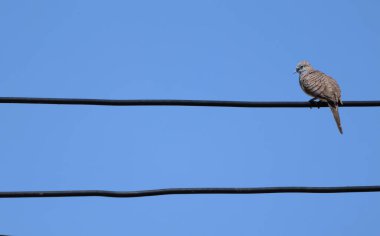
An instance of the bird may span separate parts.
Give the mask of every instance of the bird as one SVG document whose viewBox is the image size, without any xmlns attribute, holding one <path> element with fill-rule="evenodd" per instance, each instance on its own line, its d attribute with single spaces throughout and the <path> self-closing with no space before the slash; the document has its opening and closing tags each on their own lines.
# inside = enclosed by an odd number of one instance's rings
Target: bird
<svg viewBox="0 0 380 236">
<path fill-rule="evenodd" d="M 311 64 L 305 60 L 301 60 L 296 66 L 296 72 L 299 76 L 299 82 L 302 89 L 305 93 L 314 98 L 309 101 L 314 102 L 317 98 L 321 101 L 326 102 L 330 108 L 332 112 L 339 131 L 343 135 L 343 131 L 338 110 L 340 105 L 344 105 L 341 99 L 341 91 L 339 86 L 336 80 L 322 72 L 313 68 Z"/>
</svg>

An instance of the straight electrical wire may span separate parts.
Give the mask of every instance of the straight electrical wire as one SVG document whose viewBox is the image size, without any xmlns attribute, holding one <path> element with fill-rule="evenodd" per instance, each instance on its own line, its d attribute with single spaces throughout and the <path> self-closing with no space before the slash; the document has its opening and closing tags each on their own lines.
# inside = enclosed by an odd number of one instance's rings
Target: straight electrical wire
<svg viewBox="0 0 380 236">
<path fill-rule="evenodd" d="M 128 100 L 98 99 L 63 98 L 42 98 L 20 97 L 0 97 L 0 103 L 7 104 L 39 104 L 62 105 L 88 105 L 111 106 L 192 106 L 215 107 L 264 108 L 294 108 L 327 107 L 327 103 L 323 102 L 305 102 L 283 101 L 227 101 L 205 100 L 181 100 L 159 99 L 150 99 Z M 371 107 L 380 106 L 380 101 L 343 101 L 343 105 L 340 107 Z"/>
</svg>

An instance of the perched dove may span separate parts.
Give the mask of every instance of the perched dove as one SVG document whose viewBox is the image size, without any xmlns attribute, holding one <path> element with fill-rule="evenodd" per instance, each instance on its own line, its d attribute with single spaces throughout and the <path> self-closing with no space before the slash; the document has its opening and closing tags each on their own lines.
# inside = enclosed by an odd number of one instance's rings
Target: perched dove
<svg viewBox="0 0 380 236">
<path fill-rule="evenodd" d="M 341 96 L 341 91 L 339 86 L 335 80 L 331 77 L 319 71 L 314 69 L 308 61 L 300 61 L 296 67 L 296 71 L 299 75 L 299 82 L 301 87 L 305 93 L 313 97 L 312 101 L 318 99 L 321 101 L 327 102 L 332 112 L 340 133 L 343 134 L 340 118 L 338 110 L 338 105 L 342 105 Z"/>
</svg>

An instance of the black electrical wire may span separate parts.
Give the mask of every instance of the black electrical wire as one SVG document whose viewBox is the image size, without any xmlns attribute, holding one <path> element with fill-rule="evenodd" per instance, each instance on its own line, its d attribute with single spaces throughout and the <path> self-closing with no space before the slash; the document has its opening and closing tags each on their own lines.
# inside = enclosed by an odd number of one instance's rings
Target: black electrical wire
<svg viewBox="0 0 380 236">
<path fill-rule="evenodd" d="M 345 186 L 343 187 L 268 187 L 246 188 L 175 188 L 159 189 L 135 191 L 117 191 L 95 190 L 81 190 L 59 191 L 30 191 L 8 192 L 0 192 L 0 198 L 35 198 L 58 197 L 103 197 L 126 198 L 142 197 L 166 195 L 203 194 L 263 194 L 286 193 L 302 193 L 321 194 L 344 193 L 371 192 L 380 192 L 380 186 Z"/>
<path fill-rule="evenodd" d="M 228 101 L 206 100 L 181 100 L 159 99 L 150 99 L 128 100 L 95 99 L 65 98 L 42 98 L 20 97 L 0 97 L 0 103 L 15 104 L 44 104 L 67 105 L 90 105 L 113 106 L 197 106 L 220 107 L 262 108 L 282 108 L 323 107 L 327 107 L 327 103 L 323 102 L 315 102 L 269 101 L 258 102 L 256 101 Z M 380 101 L 343 101 L 343 105 L 340 107 L 367 107 L 380 106 Z"/>
</svg>

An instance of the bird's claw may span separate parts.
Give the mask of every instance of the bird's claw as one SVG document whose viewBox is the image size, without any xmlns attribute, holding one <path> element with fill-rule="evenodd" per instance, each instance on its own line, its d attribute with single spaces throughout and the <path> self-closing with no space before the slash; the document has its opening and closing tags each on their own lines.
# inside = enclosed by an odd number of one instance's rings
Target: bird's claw
<svg viewBox="0 0 380 236">
<path fill-rule="evenodd" d="M 319 110 L 320 108 L 320 101 L 316 101 L 317 98 L 314 98 L 309 100 L 310 105 L 310 109 L 311 109 L 316 106 Z"/>
</svg>

